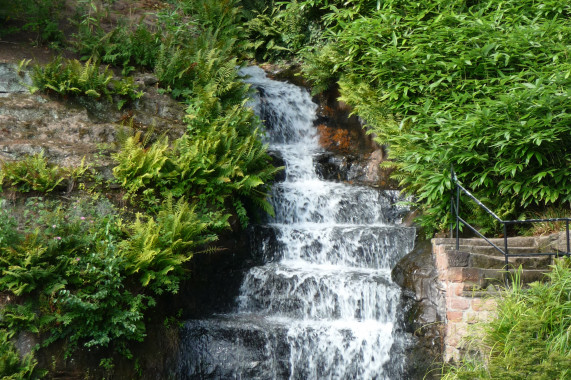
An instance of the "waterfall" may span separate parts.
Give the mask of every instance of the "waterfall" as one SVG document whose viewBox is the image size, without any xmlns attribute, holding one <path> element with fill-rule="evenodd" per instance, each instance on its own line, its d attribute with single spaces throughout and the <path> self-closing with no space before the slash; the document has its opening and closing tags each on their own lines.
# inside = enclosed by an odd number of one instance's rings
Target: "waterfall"
<svg viewBox="0 0 571 380">
<path fill-rule="evenodd" d="M 263 265 L 251 268 L 245 276 L 240 289 L 236 310 L 232 314 L 218 315 L 206 320 L 190 321 L 186 324 L 177 377 L 187 379 L 397 379 L 403 364 L 403 355 L 395 355 L 394 345 L 402 344 L 403 337 L 394 332 L 401 290 L 391 280 L 390 271 L 397 261 L 413 249 L 415 229 L 399 225 L 403 209 L 394 204 L 399 195 L 395 192 L 320 180 L 314 170 L 313 156 L 321 151 L 313 123 L 317 107 L 306 90 L 291 84 L 269 80 L 257 66 L 241 70 L 256 92 L 251 105 L 266 125 L 266 138 L 271 150 L 279 154 L 285 163 L 285 180 L 273 186 L 270 199 L 276 214 L 267 223 L 253 227 L 251 241 L 254 254 L 262 259 Z"/>
</svg>

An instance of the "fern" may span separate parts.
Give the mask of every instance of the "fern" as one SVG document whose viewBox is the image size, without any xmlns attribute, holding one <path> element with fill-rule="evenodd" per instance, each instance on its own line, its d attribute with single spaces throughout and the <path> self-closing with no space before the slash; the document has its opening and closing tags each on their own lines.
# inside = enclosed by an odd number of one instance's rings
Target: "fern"
<svg viewBox="0 0 571 380">
<path fill-rule="evenodd" d="M 139 133 L 127 138 L 118 153 L 112 156 L 118 165 L 113 170 L 115 177 L 120 181 L 122 186 L 127 190 L 127 197 L 134 196 L 139 190 L 154 186 L 158 183 L 162 171 L 169 158 L 167 154 L 169 147 L 167 138 L 161 138 L 147 149 L 145 147 L 145 141 L 141 142 L 141 134 Z"/>
<path fill-rule="evenodd" d="M 195 207 L 191 206 L 182 198 L 173 204 L 173 198 L 169 196 L 164 202 L 156 218 L 149 217 L 145 219 L 142 215 L 138 214 L 135 222 L 128 228 L 130 237 L 120 244 L 122 254 L 128 263 L 126 269 L 128 274 L 137 276 L 143 287 L 148 287 L 158 294 L 164 291 L 177 292 L 180 280 L 184 274 L 182 264 L 192 258 L 195 249 L 216 240 L 216 236 L 212 231 L 226 225 L 224 218 L 217 217 L 210 220 L 199 216 L 195 211 Z"/>
<path fill-rule="evenodd" d="M 0 169 L 0 187 L 5 183 L 21 192 L 25 192 L 36 191 L 48 193 L 58 188 L 64 179 L 72 174 L 72 171 L 60 167 L 56 165 L 49 164 L 42 150 L 40 153 L 27 157 L 20 161 L 8 162 L 0 161 L 2 165 Z"/>
<path fill-rule="evenodd" d="M 111 102 L 113 94 L 130 100 L 140 98 L 143 94 L 137 90 L 133 84 L 133 80 L 128 78 L 113 81 L 113 76 L 108 67 L 101 69 L 99 63 L 90 58 L 83 64 L 77 60 L 65 60 L 60 57 L 56 57 L 53 61 L 44 66 L 35 66 L 32 73 L 32 80 L 34 84 L 34 91 L 41 90 L 39 91 L 53 92 L 62 96 L 73 95 L 78 96 L 83 95 L 96 98 L 104 97 Z M 114 89 L 109 88 L 111 83 L 114 83 Z"/>
</svg>

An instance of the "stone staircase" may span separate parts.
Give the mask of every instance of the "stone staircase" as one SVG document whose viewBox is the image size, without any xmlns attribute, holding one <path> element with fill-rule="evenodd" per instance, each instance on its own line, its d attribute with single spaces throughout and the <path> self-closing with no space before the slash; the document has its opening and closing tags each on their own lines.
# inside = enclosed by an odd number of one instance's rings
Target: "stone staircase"
<svg viewBox="0 0 571 380">
<path fill-rule="evenodd" d="M 432 240 L 433 254 L 435 261 L 442 292 L 446 301 L 446 329 L 444 341 L 444 361 L 457 360 L 464 349 L 462 338 L 469 334 L 474 323 L 487 319 L 495 312 L 496 304 L 492 296 L 505 286 L 505 260 L 503 254 L 483 239 L 460 239 L 458 249 L 456 249 L 456 239 L 438 238 Z M 543 237 L 516 237 L 508 238 L 508 254 L 516 254 L 568 252 L 565 231 Z M 508 261 L 509 265 L 510 277 L 521 267 L 519 275 L 520 281 L 523 285 L 536 281 L 542 281 L 550 270 L 550 266 L 554 261 L 554 256 L 536 256 L 534 257 L 510 257 Z M 489 240 L 500 248 L 504 249 L 504 238 Z"/>
<path fill-rule="evenodd" d="M 483 239 L 460 239 L 459 249 L 456 250 L 456 239 L 434 239 L 433 244 L 440 247 L 441 252 L 436 254 L 438 268 L 448 270 L 450 278 L 464 283 L 463 291 L 472 292 L 486 289 L 491 290 L 490 286 L 504 286 L 505 264 L 504 255 Z M 533 253 L 564 252 L 562 241 L 565 237 L 556 235 L 552 237 L 514 237 L 508 238 L 508 253 L 522 255 Z M 511 273 L 521 267 L 520 279 L 523 284 L 541 280 L 550 269 L 549 265 L 553 264 L 553 256 L 536 256 L 534 257 L 512 257 L 508 258 L 509 268 Z M 504 248 L 504 238 L 489 240 L 502 249 Z"/>
</svg>

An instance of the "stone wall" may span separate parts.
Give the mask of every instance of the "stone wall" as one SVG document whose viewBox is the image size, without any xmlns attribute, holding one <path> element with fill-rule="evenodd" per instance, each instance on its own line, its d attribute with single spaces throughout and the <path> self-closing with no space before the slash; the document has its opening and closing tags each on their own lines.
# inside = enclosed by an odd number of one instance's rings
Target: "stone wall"
<svg viewBox="0 0 571 380">
<path fill-rule="evenodd" d="M 399 312 L 400 319 L 399 323 L 411 338 L 411 345 L 407 353 L 405 373 L 407 379 L 438 379 L 442 362 L 442 353 L 446 312 L 445 300 L 432 252 L 431 241 L 418 239 L 413 250 L 395 266 L 392 272 L 393 281 L 403 288 L 402 303 Z"/>
</svg>

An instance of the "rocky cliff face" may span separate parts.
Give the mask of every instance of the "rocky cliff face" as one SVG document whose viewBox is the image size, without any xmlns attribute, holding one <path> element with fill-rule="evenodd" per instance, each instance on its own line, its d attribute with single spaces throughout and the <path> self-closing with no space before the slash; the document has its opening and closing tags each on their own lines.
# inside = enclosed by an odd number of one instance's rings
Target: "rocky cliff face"
<svg viewBox="0 0 571 380">
<path fill-rule="evenodd" d="M 317 96 L 314 100 L 318 103 L 318 118 L 316 122 L 319 135 L 319 142 L 326 152 L 315 157 L 316 169 L 319 176 L 327 180 L 335 180 L 375 187 L 382 189 L 398 189 L 398 183 L 390 178 L 391 169 L 382 168 L 379 164 L 388 159 L 384 146 L 378 145 L 371 135 L 366 134 L 366 123 L 358 117 L 351 115 L 351 109 L 344 103 L 337 100 L 339 93 L 334 89 Z"/>
<path fill-rule="evenodd" d="M 100 171 L 109 178 L 111 166 L 110 153 L 116 148 L 115 144 L 122 128 L 146 131 L 152 129 L 158 134 L 167 133 L 174 137 L 182 135 L 185 127 L 182 122 L 184 111 L 183 106 L 165 95 L 158 94 L 156 87 L 156 79 L 146 75 L 141 75 L 136 78 L 137 82 L 145 92 L 144 96 L 126 109 L 118 110 L 116 104 L 109 101 L 96 101 L 85 98 L 73 99 L 56 98 L 37 94 L 30 94 L 27 87 L 31 82 L 27 73 L 18 73 L 17 66 L 13 64 L 0 63 L 0 160 L 13 160 L 21 158 L 25 155 L 43 152 L 52 163 L 68 167 L 78 166 L 85 156 L 85 161 Z"/>
<path fill-rule="evenodd" d="M 415 249 L 400 261 L 393 270 L 392 275 L 394 281 L 403 288 L 403 297 L 401 307 L 401 323 L 403 328 L 412 335 L 414 340 L 413 349 L 408 353 L 407 368 L 409 378 L 414 379 L 429 378 L 438 378 L 438 370 L 443 363 L 442 359 L 444 343 L 444 334 L 446 325 L 446 307 L 444 290 L 442 288 L 432 252 L 432 245 L 430 241 L 425 240 L 417 242 Z"/>
</svg>

